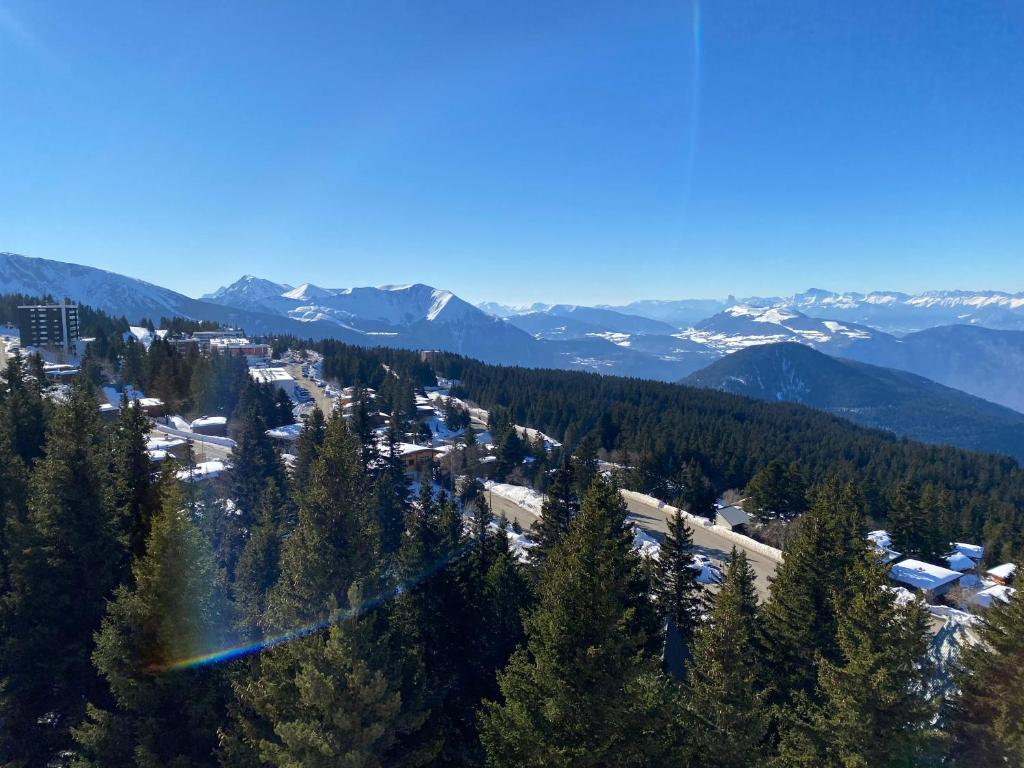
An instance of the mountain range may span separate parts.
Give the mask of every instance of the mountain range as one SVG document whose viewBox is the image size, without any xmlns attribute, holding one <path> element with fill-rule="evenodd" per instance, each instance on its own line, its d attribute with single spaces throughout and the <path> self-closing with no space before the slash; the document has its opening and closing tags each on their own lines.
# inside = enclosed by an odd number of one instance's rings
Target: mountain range
<svg viewBox="0 0 1024 768">
<path fill-rule="evenodd" d="M 748 347 L 720 359 L 683 380 L 685 385 L 715 389 L 767 401 L 795 402 L 823 410 L 867 427 L 882 429 L 923 442 L 946 444 L 968 449 L 1002 452 L 1024 463 L 1024 414 L 939 384 L 911 373 L 830 356 L 803 344 L 785 342 Z"/>
<path fill-rule="evenodd" d="M 913 296 L 895 293 L 834 293 L 815 289 L 783 299 L 640 301 L 618 306 L 590 307 L 566 304 L 539 304 L 517 307 L 495 304 L 475 306 L 448 291 L 421 284 L 327 289 L 311 283 L 283 284 L 250 275 L 197 299 L 133 278 L 86 266 L 0 253 L 0 291 L 66 297 L 133 320 L 177 315 L 240 327 L 250 334 L 291 334 L 305 338 L 335 338 L 349 343 L 449 350 L 491 362 L 525 366 L 575 369 L 679 382 L 721 358 L 747 348 L 772 343 L 796 342 L 833 356 L 911 373 L 1024 413 L 1024 331 L 1015 329 L 1024 317 L 1024 295 L 993 291 L 945 291 Z"/>
</svg>

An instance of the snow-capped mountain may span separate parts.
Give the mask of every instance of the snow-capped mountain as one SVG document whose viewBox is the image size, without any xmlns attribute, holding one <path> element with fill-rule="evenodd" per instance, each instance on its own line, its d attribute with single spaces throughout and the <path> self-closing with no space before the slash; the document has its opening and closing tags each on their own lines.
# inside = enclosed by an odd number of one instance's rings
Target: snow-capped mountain
<svg viewBox="0 0 1024 768">
<path fill-rule="evenodd" d="M 859 345 L 886 346 L 897 342 L 891 335 L 857 324 L 813 318 L 795 310 L 777 306 L 761 307 L 739 304 L 698 323 L 694 327 L 678 332 L 676 336 L 708 347 L 724 355 L 751 346 L 784 342 L 798 342 L 835 354 L 848 353 Z"/>
<path fill-rule="evenodd" d="M 274 311 L 266 304 L 293 289 L 290 285 L 277 283 L 250 275 L 245 275 L 237 281 L 229 286 L 223 287 L 212 293 L 204 295 L 201 299 L 242 309 L 261 311 Z"/>
<path fill-rule="evenodd" d="M 191 317 L 194 300 L 173 291 L 139 280 L 87 266 L 31 257 L 10 253 L 0 253 L 0 290 L 6 293 L 19 293 L 35 296 L 51 295 L 56 301 L 65 298 L 85 303 L 116 316 L 123 315 L 134 321 L 142 317 L 181 316 Z"/>
<path fill-rule="evenodd" d="M 378 287 L 324 288 L 308 282 L 294 287 L 248 276 L 220 289 L 204 298 L 221 305 L 273 313 L 297 322 L 337 327 L 339 333 L 357 334 L 363 337 L 359 343 L 446 349 L 491 361 L 511 361 L 537 365 L 549 362 L 548 351 L 535 343 L 528 334 L 480 310 L 449 291 L 422 284 L 388 285 Z"/>
<path fill-rule="evenodd" d="M 957 324 L 974 325 L 1001 330 L 1024 330 L 1024 293 L 1011 293 L 999 291 L 967 291 L 961 290 L 931 291 L 913 295 L 897 292 L 878 291 L 869 293 L 844 292 L 840 293 L 819 289 L 812 289 L 784 299 L 765 299 L 754 303 L 791 308 L 815 317 L 824 317 L 867 325 L 896 334 L 907 333 L 941 325 Z"/>
<path fill-rule="evenodd" d="M 535 310 L 506 317 L 508 322 L 530 333 L 536 338 L 549 339 L 553 338 L 562 339 L 593 337 L 612 337 L 618 335 L 643 334 L 671 335 L 676 329 L 668 323 L 606 309 L 573 305 L 560 304 L 548 306 L 545 310 Z"/>
</svg>

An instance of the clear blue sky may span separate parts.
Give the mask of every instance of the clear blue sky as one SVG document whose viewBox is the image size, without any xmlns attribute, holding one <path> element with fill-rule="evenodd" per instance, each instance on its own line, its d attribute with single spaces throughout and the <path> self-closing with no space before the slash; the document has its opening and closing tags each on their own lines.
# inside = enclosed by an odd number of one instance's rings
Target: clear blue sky
<svg viewBox="0 0 1024 768">
<path fill-rule="evenodd" d="M 330 287 L 420 281 L 449 288 L 471 300 L 613 302 L 633 299 L 788 293 L 806 288 L 913 290 L 950 287 L 1024 289 L 1024 5 L 1018 0 L 881 0 L 841 1 L 746 0 L 609 2 L 167 2 L 0 0 L 0 249 L 122 271 L 196 296 L 245 273 Z"/>
</svg>

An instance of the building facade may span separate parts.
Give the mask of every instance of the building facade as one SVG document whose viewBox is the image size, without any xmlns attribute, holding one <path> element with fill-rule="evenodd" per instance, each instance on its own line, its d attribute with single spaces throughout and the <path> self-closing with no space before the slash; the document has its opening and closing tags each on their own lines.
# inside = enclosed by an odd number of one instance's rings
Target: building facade
<svg viewBox="0 0 1024 768">
<path fill-rule="evenodd" d="M 18 321 L 22 346 L 30 346 L 46 348 L 61 348 L 70 354 L 80 337 L 78 307 L 74 305 L 60 304 L 58 305 L 35 305 L 18 307 Z"/>
</svg>

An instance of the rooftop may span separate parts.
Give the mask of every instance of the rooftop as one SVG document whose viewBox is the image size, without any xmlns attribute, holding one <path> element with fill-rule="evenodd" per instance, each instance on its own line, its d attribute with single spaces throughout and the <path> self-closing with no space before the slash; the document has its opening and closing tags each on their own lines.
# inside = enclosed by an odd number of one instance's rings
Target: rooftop
<svg viewBox="0 0 1024 768">
<path fill-rule="evenodd" d="M 1009 579 L 1014 576 L 1016 569 L 1016 565 L 1012 563 L 1005 563 L 987 570 L 987 575 L 1003 579 Z"/>
<path fill-rule="evenodd" d="M 932 590 L 956 580 L 962 576 L 959 572 L 918 560 L 909 558 L 892 566 L 890 570 L 890 578 L 896 581 L 920 590 Z"/>
<path fill-rule="evenodd" d="M 984 554 L 984 546 L 959 542 L 955 542 L 952 546 L 955 551 L 959 552 L 975 561 L 981 560 Z"/>
<path fill-rule="evenodd" d="M 295 381 L 285 368 L 273 368 L 249 368 L 249 376 L 258 383 L 265 384 L 280 382 Z"/>
<path fill-rule="evenodd" d="M 976 565 L 975 561 L 960 551 L 956 551 L 945 558 L 950 569 L 960 572 L 973 569 Z"/>
</svg>

